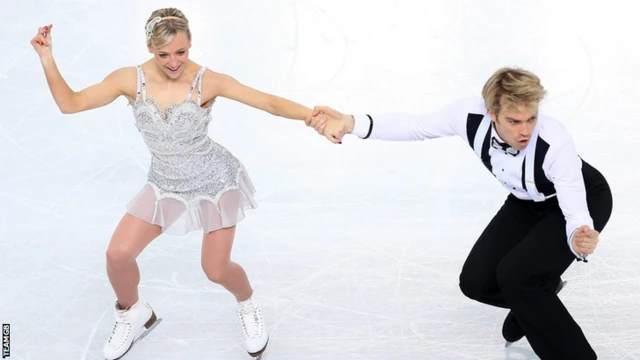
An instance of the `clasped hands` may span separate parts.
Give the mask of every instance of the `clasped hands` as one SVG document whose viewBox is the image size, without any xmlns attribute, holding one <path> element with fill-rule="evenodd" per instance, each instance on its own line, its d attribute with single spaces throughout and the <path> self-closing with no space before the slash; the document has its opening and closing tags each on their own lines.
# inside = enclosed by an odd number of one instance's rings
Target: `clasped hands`
<svg viewBox="0 0 640 360">
<path fill-rule="evenodd" d="M 311 115 L 305 119 L 305 124 L 310 127 L 314 128 L 319 134 L 324 136 L 333 143 L 341 143 L 344 135 L 353 131 L 354 121 L 353 115 L 343 114 L 336 110 L 326 106 L 315 106 Z"/>
</svg>

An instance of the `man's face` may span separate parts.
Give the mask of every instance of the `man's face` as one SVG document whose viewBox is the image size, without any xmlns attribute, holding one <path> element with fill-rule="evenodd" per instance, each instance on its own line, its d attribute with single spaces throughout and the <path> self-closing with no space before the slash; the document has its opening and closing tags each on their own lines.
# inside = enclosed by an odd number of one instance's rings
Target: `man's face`
<svg viewBox="0 0 640 360">
<path fill-rule="evenodd" d="M 494 124 L 498 135 L 509 145 L 516 150 L 524 150 L 528 144 L 537 121 L 537 115 L 528 110 L 528 107 L 521 103 L 520 110 L 513 108 L 502 109 L 499 114 L 495 114 L 493 111 L 489 110 L 489 114 Z"/>
</svg>

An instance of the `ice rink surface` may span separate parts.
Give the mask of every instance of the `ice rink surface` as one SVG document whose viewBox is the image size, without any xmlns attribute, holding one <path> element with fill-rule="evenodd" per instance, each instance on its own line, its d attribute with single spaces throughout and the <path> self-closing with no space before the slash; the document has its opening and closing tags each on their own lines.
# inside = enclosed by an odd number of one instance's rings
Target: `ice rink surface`
<svg viewBox="0 0 640 360">
<path fill-rule="evenodd" d="M 178 6 L 189 18 L 193 35 L 192 59 L 258 89 L 311 106 L 327 104 L 347 113 L 398 111 L 432 111 L 461 96 L 479 94 L 484 81 L 500 66 L 523 66 L 539 75 L 550 94 L 540 110 L 558 118 L 572 131 L 580 156 L 603 172 L 614 192 L 614 213 L 589 264 L 574 263 L 564 275 L 568 284 L 560 295 L 602 360 L 640 358 L 640 247 L 638 239 L 640 140 L 640 51 L 639 4 L 634 1 L 497 1 L 447 0 L 419 1 L 286 0 L 248 1 L 0 0 L 3 55 L 0 59 L 0 280 L 0 322 L 11 324 L 11 359 L 21 360 L 101 359 L 101 350 L 113 324 L 114 297 L 105 272 L 105 249 L 126 204 L 144 184 L 150 157 L 123 97 L 106 107 L 73 115 L 62 115 L 51 97 L 37 56 L 29 43 L 40 25 L 53 24 L 53 51 L 64 78 L 75 91 L 100 81 L 113 70 L 142 63 L 149 58 L 144 39 L 144 22 L 156 7 Z M 215 103 L 210 135 L 242 160 L 257 188 L 258 205 L 239 226 L 232 258 L 246 268 L 263 308 L 272 338 L 264 359 L 388 360 L 537 359 L 526 339 L 505 350 L 500 331 L 506 311 L 468 300 L 458 289 L 458 274 L 469 250 L 507 194 L 461 139 L 451 138 L 412 143 L 363 141 L 349 135 L 342 145 L 332 145 L 300 122 L 275 117 L 224 98 Z M 241 347 L 241 332 L 232 296 L 207 280 L 200 266 L 201 232 L 182 237 L 160 236 L 138 258 L 142 274 L 140 293 L 164 321 L 123 359 L 250 359 Z"/>
</svg>

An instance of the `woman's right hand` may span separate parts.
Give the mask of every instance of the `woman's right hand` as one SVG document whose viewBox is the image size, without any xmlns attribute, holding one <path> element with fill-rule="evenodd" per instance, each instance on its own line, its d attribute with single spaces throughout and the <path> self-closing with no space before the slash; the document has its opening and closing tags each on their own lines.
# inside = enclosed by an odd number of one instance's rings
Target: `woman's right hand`
<svg viewBox="0 0 640 360">
<path fill-rule="evenodd" d="M 51 52 L 52 47 L 51 30 L 53 25 L 50 24 L 39 28 L 36 36 L 31 40 L 31 44 L 40 57 L 41 58 L 51 55 L 52 51 Z"/>
</svg>

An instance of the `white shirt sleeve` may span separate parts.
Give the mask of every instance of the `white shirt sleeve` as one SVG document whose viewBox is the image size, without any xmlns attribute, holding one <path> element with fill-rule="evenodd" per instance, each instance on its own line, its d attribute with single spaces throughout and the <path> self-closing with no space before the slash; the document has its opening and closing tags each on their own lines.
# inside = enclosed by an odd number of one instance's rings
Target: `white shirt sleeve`
<svg viewBox="0 0 640 360">
<path fill-rule="evenodd" d="M 582 162 L 576 151 L 573 141 L 571 137 L 560 146 L 554 152 L 547 155 L 547 159 L 550 165 L 547 171 L 547 175 L 554 185 L 559 203 L 561 209 L 566 221 L 566 230 L 568 245 L 571 251 L 579 258 L 586 260 L 586 256 L 578 253 L 572 248 L 572 241 L 574 232 L 581 226 L 586 225 L 593 229 L 593 222 L 588 209 L 586 197 L 586 191 L 582 171 Z"/>
<path fill-rule="evenodd" d="M 466 133 L 466 120 L 467 114 L 463 101 L 457 101 L 443 108 L 436 112 L 420 114 L 398 113 L 390 113 L 374 115 L 363 115 L 365 114 L 354 115 L 354 127 L 352 133 L 361 138 L 365 138 L 371 129 L 368 139 L 375 139 L 393 141 L 415 141 L 455 135 L 464 137 Z"/>
</svg>

